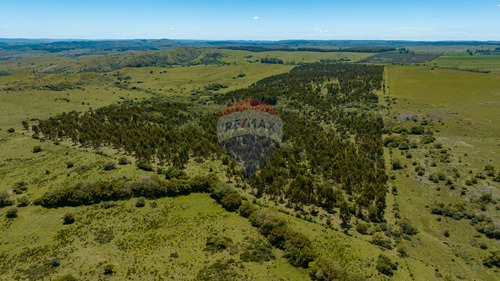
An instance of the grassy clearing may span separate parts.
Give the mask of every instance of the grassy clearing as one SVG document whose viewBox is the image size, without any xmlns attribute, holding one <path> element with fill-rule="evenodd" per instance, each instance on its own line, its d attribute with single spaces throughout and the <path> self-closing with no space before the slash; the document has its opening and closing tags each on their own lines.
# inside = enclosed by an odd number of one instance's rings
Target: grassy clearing
<svg viewBox="0 0 500 281">
<path fill-rule="evenodd" d="M 491 164 L 498 168 L 500 150 L 498 145 L 500 138 L 498 127 L 500 115 L 494 108 L 498 108 L 500 100 L 498 85 L 500 78 L 496 73 L 484 74 L 448 69 L 412 66 L 389 66 L 386 71 L 386 78 L 390 100 L 389 118 L 404 127 L 419 125 L 423 119 L 431 121 L 427 128 L 435 134 L 436 142 L 426 145 L 419 143 L 417 149 L 410 149 L 412 158 L 405 158 L 406 152 L 395 149 L 386 149 L 386 155 L 393 159 L 397 158 L 402 159 L 406 168 L 391 172 L 397 177 L 388 184 L 398 187 L 399 195 L 394 197 L 394 202 L 399 204 L 401 217 L 407 217 L 417 224 L 421 233 L 414 239 L 406 243 L 410 257 L 406 261 L 415 275 L 430 280 L 436 278 L 435 272 L 422 270 L 415 262 L 417 260 L 432 268 L 437 268 L 442 276 L 448 276 L 452 279 L 464 279 L 497 280 L 498 274 L 482 265 L 482 260 L 488 252 L 479 248 L 480 242 L 491 248 L 497 246 L 495 240 L 489 239 L 478 233 L 468 220 L 459 220 L 430 214 L 429 205 L 433 202 L 452 204 L 463 202 L 467 208 L 478 211 L 478 207 L 469 202 L 489 189 L 497 198 L 500 190 L 498 184 L 487 178 L 472 186 L 465 185 L 464 180 L 483 170 L 485 164 Z M 461 175 L 453 189 L 441 182 L 436 184 L 428 179 L 429 174 L 440 172 L 450 175 L 452 169 L 456 169 Z M 437 151 L 434 147 L 438 142 L 451 154 L 450 163 L 442 163 L 431 157 Z M 492 216 L 495 222 L 499 222 L 498 211 L 494 205 L 486 208 L 486 213 Z M 426 175 L 422 178 L 415 173 L 413 162 L 426 168 Z M 421 136 L 409 136 L 409 139 L 418 143 Z M 460 193 L 465 186 L 466 193 Z M 412 117 L 418 121 L 411 121 Z"/>
<path fill-rule="evenodd" d="M 278 51 L 256 52 L 223 49 L 219 51 L 225 56 L 221 60 L 225 62 L 239 64 L 252 63 L 258 61 L 262 58 L 271 57 L 282 59 L 285 64 L 296 63 L 308 63 L 317 62 L 321 60 L 330 60 L 349 59 L 354 62 L 356 62 L 360 60 L 373 55 L 373 53 L 359 53 L 339 52 L 337 53 L 333 52 L 329 53 L 315 52 L 296 52 Z"/>
<path fill-rule="evenodd" d="M 500 55 L 475 55 L 471 56 L 467 54 L 461 55 L 448 55 L 442 56 L 430 62 L 429 65 L 434 65 L 442 67 L 451 67 L 468 70 L 475 70 L 490 71 L 497 74 L 500 73 Z"/>
<path fill-rule="evenodd" d="M 147 201 L 146 207 L 140 208 L 135 207 L 135 200 L 114 203 L 113 207 L 106 209 L 99 205 L 70 208 L 46 209 L 39 207 L 26 207 L 19 212 L 19 217 L 10 223 L 3 216 L 1 223 L 5 227 L 7 235 L 2 236 L 2 247 L 10 253 L 6 259 L 18 269 L 3 277 L 20 278 L 55 276 L 71 273 L 85 280 L 105 277 L 103 267 L 107 264 L 115 265 L 113 278 L 121 279 L 138 278 L 143 280 L 157 278 L 183 280 L 191 280 L 202 267 L 212 264 L 216 260 L 236 259 L 235 265 L 241 278 L 253 280 L 284 278 L 302 281 L 307 276 L 304 271 L 291 267 L 276 251 L 277 259 L 263 263 L 243 263 L 239 261 L 239 253 L 251 240 L 260 236 L 247 220 L 234 213 L 229 213 L 218 206 L 214 202 L 207 194 L 194 194 L 187 196 Z M 231 248 L 215 253 L 204 251 L 206 240 L 211 235 L 227 237 L 232 240 Z M 58 258 L 61 263 L 60 267 L 28 271 L 24 270 L 51 260 Z M 68 212 L 75 214 L 76 222 L 70 225 L 63 225 L 61 217 Z M 39 249 L 37 255 L 33 256 L 32 249 Z M 157 207 L 152 207 L 149 203 L 154 203 Z"/>
</svg>

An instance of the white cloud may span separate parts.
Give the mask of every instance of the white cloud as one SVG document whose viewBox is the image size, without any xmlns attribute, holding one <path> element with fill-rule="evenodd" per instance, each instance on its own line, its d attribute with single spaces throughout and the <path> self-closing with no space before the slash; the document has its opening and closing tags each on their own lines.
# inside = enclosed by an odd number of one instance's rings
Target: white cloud
<svg viewBox="0 0 500 281">
<path fill-rule="evenodd" d="M 497 6 L 500 7 L 500 4 Z"/>
<path fill-rule="evenodd" d="M 258 20 L 260 18 L 258 16 L 254 16 L 253 18 L 254 20 Z"/>
<path fill-rule="evenodd" d="M 416 27 L 418 28 L 405 27 L 401 27 L 399 28 L 394 28 L 394 31 L 435 31 L 435 29 L 422 28 Z"/>
<path fill-rule="evenodd" d="M 169 30 L 174 30 L 174 28 L 172 27 L 170 27 Z"/>
<path fill-rule="evenodd" d="M 3 25 L 2 28 L 5 29 L 9 26 L 6 25 Z"/>
</svg>

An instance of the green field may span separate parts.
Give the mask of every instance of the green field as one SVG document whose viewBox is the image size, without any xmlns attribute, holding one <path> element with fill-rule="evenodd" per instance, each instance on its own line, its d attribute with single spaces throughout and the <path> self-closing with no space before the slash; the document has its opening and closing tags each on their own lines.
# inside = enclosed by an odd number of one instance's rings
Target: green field
<svg viewBox="0 0 500 281">
<path fill-rule="evenodd" d="M 437 59 L 430 62 L 429 65 L 434 65 L 442 67 L 451 67 L 466 70 L 470 70 L 489 71 L 493 73 L 500 73 L 500 55 L 474 55 L 472 56 L 464 54 L 465 55 L 445 55 L 441 56 Z"/>
<path fill-rule="evenodd" d="M 490 249 L 498 248 L 498 242 L 477 231 L 470 219 L 431 214 L 431 206 L 436 202 L 451 204 L 459 202 L 475 214 L 482 213 L 499 223 L 500 185 L 494 178 L 500 168 L 500 112 L 500 56 L 470 56 L 454 55 L 441 57 L 423 65 L 386 65 L 384 71 L 384 90 L 376 91 L 382 107 L 377 108 L 388 131 L 383 137 L 398 136 L 416 144 L 414 148 L 385 147 L 383 152 L 388 180 L 384 222 L 367 222 L 367 232 L 356 230 L 364 219 L 352 217 L 351 228 L 343 228 L 337 207 L 329 211 L 311 205 L 256 196 L 251 189 L 236 188 L 238 194 L 256 206 L 275 208 L 290 228 L 308 237 L 317 252 L 353 276 L 363 276 L 367 280 L 498 280 L 500 275 L 498 267 L 489 268 L 482 264 Z M 210 101 L 233 90 L 246 88 L 264 78 L 290 71 L 298 64 L 349 58 L 351 63 L 370 57 L 370 53 L 270 52 L 254 52 L 207 48 L 191 63 L 164 66 L 126 67 L 98 72 L 80 72 L 82 68 L 108 61 L 115 56 L 84 56 L 77 58 L 45 56 L 0 62 L 0 70 L 11 74 L 0 77 L 0 192 L 7 192 L 16 203 L 24 197 L 32 201 L 47 193 L 82 182 L 96 182 L 122 178 L 144 180 L 157 176 L 157 172 L 137 169 L 135 155 L 126 155 L 131 163 L 108 170 L 103 169 L 109 161 L 117 164 L 124 151 L 110 146 L 95 149 L 74 144 L 67 139 L 58 141 L 33 138 L 31 125 L 60 113 L 74 111 L 82 113 L 113 104 L 152 99 L 191 102 L 200 106 L 197 110 L 204 114 L 223 107 Z M 226 210 L 206 193 L 193 194 L 147 200 L 143 208 L 136 207 L 137 198 L 108 202 L 85 206 L 50 208 L 32 204 L 18 208 L 17 218 L 6 218 L 9 207 L 0 207 L 0 280 L 52 280 L 70 273 L 80 280 L 197 280 L 198 274 L 221 262 L 229 280 L 311 280 L 310 269 L 292 266 L 281 248 L 271 247 L 275 258 L 268 261 L 253 262 L 243 261 L 240 255 L 257 240 L 268 239 L 246 218 Z M 192 157 L 183 170 L 190 177 L 215 173 L 224 182 L 231 180 L 226 173 L 228 166 L 222 157 L 211 156 L 201 161 Z M 206 251 L 207 237 L 230 237 L 229 247 L 215 252 Z M 383 274 L 376 267 L 379 254 L 387 255 L 397 265 L 392 276 Z M 422 142 L 422 136 L 400 131 L 420 126 L 434 135 L 435 141 L 426 144 Z M 401 218 L 410 220 L 419 233 L 395 235 Z M 221 55 L 217 64 L 197 64 L 202 55 L 219 51 Z M 382 235 L 384 229 L 389 235 L 389 246 L 378 246 L 371 242 L 375 235 Z M 283 60 L 284 64 L 262 64 L 260 58 L 275 57 Z M 494 176 L 479 177 L 487 164 L 496 167 Z M 492 201 L 482 204 L 474 201 L 485 193 L 491 193 Z M 28 189 L 19 195 L 12 191 L 23 180 Z M 63 215 L 71 212 L 76 220 L 71 224 L 63 224 Z M 404 167 L 395 170 L 390 167 L 394 159 L 400 160 Z M 446 178 L 434 182 L 429 177 L 442 172 Z M 453 69 L 478 69 L 492 71 L 488 74 Z M 217 91 L 207 89 L 214 83 L 225 86 Z M 362 112 L 365 108 L 351 104 L 349 110 Z M 425 167 L 425 175 L 417 175 L 416 166 Z M 113 265 L 113 274 L 105 274 L 106 265 Z M 246 185 L 233 177 L 232 186 Z M 29 120 L 29 130 L 23 129 L 22 120 Z M 356 140 L 353 133 L 345 133 L 344 138 Z M 58 70 L 40 71 L 58 64 Z M 125 61 L 132 55 L 126 54 L 120 60 Z M 445 182 L 449 177 L 454 187 Z M 478 183 L 466 184 L 475 178 Z M 40 145 L 41 152 L 33 152 Z"/>
</svg>

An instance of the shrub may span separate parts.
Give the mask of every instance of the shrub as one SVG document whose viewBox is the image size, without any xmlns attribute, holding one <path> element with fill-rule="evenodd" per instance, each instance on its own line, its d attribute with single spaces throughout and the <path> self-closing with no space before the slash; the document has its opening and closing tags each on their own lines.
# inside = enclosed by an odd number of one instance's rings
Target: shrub
<svg viewBox="0 0 500 281">
<path fill-rule="evenodd" d="M 8 218 L 16 218 L 18 215 L 18 209 L 16 208 L 12 208 L 8 210 L 7 209 L 6 216 Z"/>
<path fill-rule="evenodd" d="M 140 161 L 136 163 L 136 166 L 140 169 L 146 171 L 153 171 L 154 169 L 153 165 L 149 163 L 142 161 Z"/>
<path fill-rule="evenodd" d="M 141 197 L 137 199 L 135 206 L 138 207 L 144 207 L 145 205 L 145 198 L 143 197 Z"/>
<path fill-rule="evenodd" d="M 203 267 L 198 273 L 195 280 L 205 281 L 222 280 L 239 280 L 238 275 L 236 271 L 232 269 L 231 265 L 232 261 L 231 260 L 223 262 L 222 260 L 218 260 L 211 265 Z"/>
<path fill-rule="evenodd" d="M 281 225 L 276 227 L 271 230 L 267 237 L 271 243 L 272 244 L 281 249 L 284 249 L 286 241 L 296 234 L 297 233 L 293 231 L 286 225 Z"/>
<path fill-rule="evenodd" d="M 476 230 L 481 233 L 484 233 L 487 237 L 495 239 L 500 239 L 500 227 L 497 227 L 494 223 L 490 222 L 483 222 L 476 225 Z"/>
<path fill-rule="evenodd" d="M 30 202 L 27 196 L 24 196 L 17 199 L 18 204 L 16 205 L 19 207 L 24 207 L 28 206 Z"/>
<path fill-rule="evenodd" d="M 108 163 L 104 164 L 103 169 L 104 170 L 106 171 L 116 169 L 116 164 L 114 162 L 110 161 L 111 162 L 106 162 Z"/>
<path fill-rule="evenodd" d="M 227 237 L 208 236 L 210 237 L 207 237 L 206 246 L 203 250 L 208 251 L 212 253 L 219 252 L 224 250 L 231 246 L 232 242 L 232 238 Z"/>
<path fill-rule="evenodd" d="M 165 178 L 168 179 L 189 179 L 189 177 L 185 172 L 174 167 L 169 167 L 165 172 Z"/>
<path fill-rule="evenodd" d="M 50 263 L 52 267 L 56 267 L 60 266 L 60 260 L 56 258 L 52 259 Z"/>
<path fill-rule="evenodd" d="M 261 233 L 267 236 L 273 229 L 279 226 L 285 225 L 285 221 L 278 215 L 277 211 L 270 209 L 264 209 L 257 212 L 254 212 L 249 218 L 253 226 L 258 227 Z"/>
<path fill-rule="evenodd" d="M 32 150 L 33 153 L 38 153 L 42 151 L 42 150 L 41 146 L 37 145 L 39 146 L 34 146 Z"/>
<path fill-rule="evenodd" d="M 268 242 L 261 239 L 256 240 L 251 240 L 248 246 L 240 255 L 240 259 L 245 262 L 258 262 L 260 263 L 271 260 L 275 258 L 274 254 L 272 252 L 272 245 Z"/>
<path fill-rule="evenodd" d="M 361 234 L 367 234 L 368 229 L 368 225 L 367 224 L 363 222 L 359 222 L 356 226 L 356 231 L 360 233 Z"/>
<path fill-rule="evenodd" d="M 399 146 L 399 150 L 408 150 L 410 147 L 408 143 L 406 142 L 402 142 Z"/>
<path fill-rule="evenodd" d="M 418 229 L 413 225 L 409 219 L 403 218 L 405 219 L 400 219 L 398 222 L 398 224 L 400 228 L 402 233 L 410 235 L 413 235 L 418 233 Z"/>
<path fill-rule="evenodd" d="M 71 168 L 75 167 L 74 166 L 74 162 L 70 161 L 69 160 L 66 164 L 68 169 Z"/>
<path fill-rule="evenodd" d="M 253 204 L 246 201 L 242 203 L 238 210 L 241 216 L 247 218 L 258 209 L 253 205 Z"/>
<path fill-rule="evenodd" d="M 415 127 L 411 127 L 409 134 L 410 132 L 410 134 L 421 135 L 424 133 L 424 128 L 419 126 L 413 126 Z"/>
<path fill-rule="evenodd" d="M 293 266 L 307 268 L 310 262 L 311 262 L 318 256 L 314 250 L 311 242 L 308 237 L 300 233 L 297 233 L 285 242 L 285 249 L 284 256 Z"/>
<path fill-rule="evenodd" d="M 130 164 L 130 160 L 127 157 L 123 156 L 118 159 L 118 164 L 121 165 L 125 165 Z"/>
<path fill-rule="evenodd" d="M 391 240 L 390 238 L 385 236 L 382 232 L 376 232 L 373 236 L 371 242 L 372 244 L 380 246 L 388 249 L 392 249 L 392 245 Z"/>
<path fill-rule="evenodd" d="M 377 264 L 376 267 L 379 272 L 386 275 L 392 276 L 394 270 L 397 270 L 397 264 L 393 263 L 390 258 L 383 254 L 380 254 L 377 260 Z"/>
<path fill-rule="evenodd" d="M 500 250 L 495 248 L 495 249 L 490 250 L 490 252 L 488 256 L 483 259 L 483 264 L 488 267 L 493 267 L 491 266 L 500 267 Z"/>
<path fill-rule="evenodd" d="M 392 169 L 395 170 L 403 169 L 404 166 L 403 165 L 402 161 L 399 159 L 392 159 L 391 162 Z"/>
<path fill-rule="evenodd" d="M 426 134 L 422 136 L 421 141 L 422 144 L 427 144 L 431 143 L 435 141 L 435 137 L 431 135 Z"/>
<path fill-rule="evenodd" d="M 233 191 L 231 187 L 227 184 L 221 182 L 216 186 L 210 196 L 214 199 L 219 203 L 221 202 L 225 195 Z"/>
<path fill-rule="evenodd" d="M 15 129 L 14 128 L 10 128 L 6 131 L 9 133 L 14 133 L 15 131 Z"/>
<path fill-rule="evenodd" d="M 345 280 L 346 274 L 345 270 L 337 264 L 332 262 L 331 260 L 324 257 L 318 257 L 310 264 L 309 269 L 309 273 L 312 280 L 328 281 L 333 280 Z"/>
<path fill-rule="evenodd" d="M 9 206 L 13 204 L 13 201 L 10 199 L 10 195 L 6 192 L 0 192 L 0 207 L 4 207 Z"/>
<path fill-rule="evenodd" d="M 406 251 L 406 248 L 401 244 L 399 244 L 396 248 L 396 250 L 400 256 L 404 258 L 404 257 L 408 257 L 408 255 Z"/>
<path fill-rule="evenodd" d="M 114 273 L 114 265 L 110 264 L 106 264 L 103 269 L 104 269 L 104 273 L 105 275 L 109 275 Z"/>
<path fill-rule="evenodd" d="M 388 136 L 390 137 L 386 137 L 383 142 L 384 146 L 388 147 L 395 148 L 399 147 L 401 143 L 405 142 L 401 137 L 397 136 Z"/>
<path fill-rule="evenodd" d="M 57 281 L 78 281 L 78 279 L 71 274 L 69 274 L 61 276 L 54 280 Z"/>
<path fill-rule="evenodd" d="M 13 189 L 12 191 L 16 194 L 21 194 L 28 189 L 27 187 L 27 183 L 25 181 L 21 181 L 14 184 Z"/>
<path fill-rule="evenodd" d="M 63 224 L 71 224 L 75 222 L 75 219 L 73 214 L 71 213 L 66 213 L 63 217 Z"/>
<path fill-rule="evenodd" d="M 229 211 L 236 211 L 241 205 L 242 201 L 241 196 L 235 191 L 233 191 L 228 193 L 222 198 L 221 203 L 222 207 Z"/>
</svg>

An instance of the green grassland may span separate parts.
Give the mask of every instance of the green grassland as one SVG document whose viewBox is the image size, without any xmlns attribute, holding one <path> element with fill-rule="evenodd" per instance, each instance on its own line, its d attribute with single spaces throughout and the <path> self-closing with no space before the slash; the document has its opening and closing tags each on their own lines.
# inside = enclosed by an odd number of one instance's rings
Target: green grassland
<svg viewBox="0 0 500 281">
<path fill-rule="evenodd" d="M 319 216 L 307 216 L 280 203 L 271 202 L 263 198 L 255 200 L 256 205 L 277 208 L 292 228 L 308 236 L 319 253 L 335 261 L 348 271 L 361 274 L 372 280 L 498 280 L 500 273 L 481 264 L 488 251 L 478 247 L 483 242 L 491 249 L 498 246 L 497 241 L 477 232 L 467 219 L 457 220 L 431 214 L 428 206 L 435 201 L 447 203 L 463 202 L 473 210 L 479 207 L 468 201 L 478 196 L 482 186 L 490 187 L 495 198 L 500 197 L 499 184 L 487 178 L 470 187 L 463 184 L 471 169 L 475 175 L 488 163 L 500 169 L 499 94 L 500 77 L 496 72 L 496 56 L 473 56 L 477 61 L 468 61 L 469 57 L 440 58 L 434 61 L 440 66 L 455 67 L 454 63 L 463 62 L 465 68 L 485 67 L 493 72 L 488 74 L 426 66 L 387 66 L 385 73 L 386 93 L 379 93 L 387 108 L 381 112 L 389 124 L 410 127 L 416 122 L 406 120 L 404 116 L 416 116 L 419 122 L 424 119 L 431 120 L 427 128 L 433 131 L 437 141 L 426 145 L 420 144 L 420 136 L 408 135 L 419 147 L 411 150 L 412 158 L 405 158 L 405 151 L 385 147 L 387 168 L 392 158 L 402 159 L 407 168 L 388 172 L 396 177 L 389 181 L 389 188 L 398 187 L 397 195 L 388 192 L 386 218 L 388 224 L 395 224 L 395 202 L 399 205 L 400 216 L 411 220 L 419 232 L 401 242 L 409 256 L 403 257 L 394 249 L 388 249 L 371 244 L 372 235 L 358 233 L 355 229 L 341 230 L 339 217 L 320 210 Z M 103 203 L 89 206 L 50 208 L 35 206 L 19 207 L 18 218 L 6 219 L 7 208 L 0 208 L 0 280 L 52 280 L 65 274 L 72 274 L 82 280 L 195 280 L 198 271 L 219 261 L 235 260 L 228 266 L 237 274 L 235 280 L 310 280 L 309 270 L 290 266 L 280 249 L 272 249 L 276 259 L 264 262 L 242 262 L 239 255 L 254 239 L 265 239 L 245 218 L 225 210 L 206 194 L 193 194 L 185 196 L 148 200 L 143 208 L 135 207 L 137 199 L 118 201 L 108 209 Z M 228 64 L 126 67 L 102 73 L 77 73 L 80 68 L 110 59 L 105 57 L 60 58 L 48 56 L 2 62 L 0 69 L 13 74 L 0 77 L 0 191 L 10 191 L 17 182 L 26 181 L 28 190 L 12 197 L 16 200 L 26 195 L 31 201 L 48 191 L 86 181 L 91 182 L 124 177 L 138 179 L 156 174 L 139 169 L 133 163 L 107 171 L 102 168 L 108 161 L 118 163 L 119 152 L 110 148 L 95 150 L 64 142 L 40 141 L 31 137 L 32 131 L 23 130 L 21 120 L 39 119 L 74 110 L 81 112 L 124 101 L 146 99 L 156 96 L 167 99 L 201 101 L 207 100 L 215 94 L 246 87 L 265 77 L 286 72 L 295 67 L 290 63 L 313 62 L 325 59 L 336 60 L 347 57 L 352 61 L 358 61 L 374 54 L 352 53 L 274 52 L 255 53 L 244 51 L 210 49 L 204 52 L 222 52 L 221 61 Z M 431 172 L 458 170 L 462 176 L 453 191 L 442 182 L 437 184 L 416 175 L 412 161 L 424 166 L 427 178 Z M 189 176 L 213 172 L 225 179 L 225 168 L 220 159 L 210 159 L 202 163 L 190 161 L 185 170 Z M 232 247 L 214 254 L 204 250 L 209 235 L 230 237 Z M 380 253 L 384 253 L 399 265 L 392 277 L 380 274 L 374 266 Z M 449 152 L 452 161 L 431 166 L 435 143 L 441 143 Z M 254 61 L 268 56 L 283 59 L 284 65 L 261 64 Z M 66 81 L 72 87 L 58 91 L 46 89 L 45 85 L 57 85 Z M 488 204 L 486 212 L 498 222 L 499 216 L 495 204 Z M 64 226 L 62 218 L 65 213 L 74 213 L 76 222 Z M 64 71 L 54 73 L 39 71 L 59 63 Z M 204 88 L 213 82 L 228 86 L 217 91 L 210 91 Z M 114 265 L 114 275 L 104 275 L 104 267 L 108 264 Z M 49 264 L 54 258 L 61 261 L 57 268 Z M 252 201 L 254 197 L 245 191 L 238 192 Z M 33 153 L 33 146 L 41 146 L 42 152 Z M 468 188 L 465 196 L 460 193 L 462 187 Z M 117 77 L 128 77 L 126 84 Z M 6 131 L 11 127 L 16 129 L 13 134 Z M 442 235 L 445 230 L 449 231 L 449 238 Z M 332 218 L 332 225 L 327 225 L 327 218 Z M 376 224 L 371 222 L 370 229 L 376 229 Z"/>
<path fill-rule="evenodd" d="M 430 62 L 429 65 L 434 65 L 442 67 L 449 67 L 473 71 L 477 70 L 484 71 L 489 71 L 495 73 L 500 73 L 500 55 L 472 55 L 464 54 L 462 55 L 444 55 Z"/>
<path fill-rule="evenodd" d="M 465 180 L 478 173 L 484 173 L 483 167 L 489 164 L 497 167 L 500 163 L 499 152 L 500 134 L 498 127 L 500 115 L 496 109 L 499 105 L 500 95 L 498 88 L 500 77 L 496 74 L 475 73 L 449 69 L 412 66 L 389 66 L 386 70 L 390 107 L 387 121 L 406 127 L 418 125 L 423 119 L 431 120 L 429 128 L 434 134 L 436 141 L 428 145 L 418 143 L 418 148 L 409 150 L 412 158 L 405 158 L 406 152 L 395 149 L 388 149 L 386 155 L 391 154 L 391 159 L 403 159 L 406 168 L 392 172 L 397 176 L 390 184 L 397 186 L 399 195 L 395 199 L 399 206 L 402 217 L 407 217 L 418 224 L 422 233 L 417 241 L 410 241 L 409 255 L 433 265 L 443 272 L 447 272 L 453 278 L 495 280 L 499 276 L 482 266 L 481 261 L 489 252 L 478 247 L 482 242 L 490 248 L 497 248 L 497 241 L 478 233 L 468 220 L 458 220 L 448 217 L 439 217 L 430 213 L 429 206 L 434 202 L 449 204 L 460 202 L 476 212 L 479 208 L 472 201 L 488 191 L 498 199 L 500 185 L 488 178 L 470 186 L 465 184 Z M 461 175 L 453 188 L 441 182 L 437 184 L 427 179 L 431 173 L 440 172 L 450 175 L 455 168 Z M 438 161 L 435 155 L 440 153 L 435 148 L 436 143 L 440 143 L 451 157 L 450 163 Z M 485 207 L 484 212 L 492 216 L 495 223 L 500 219 L 497 205 Z M 418 176 L 414 169 L 417 164 L 426 168 L 425 177 Z M 420 136 L 409 136 L 412 141 L 419 142 Z M 449 237 L 442 234 L 449 231 Z M 461 192 L 465 187 L 466 193 Z"/>
<path fill-rule="evenodd" d="M 297 52 L 277 51 L 255 52 L 236 50 L 220 49 L 219 51 L 225 56 L 220 60 L 230 63 L 250 63 L 258 61 L 262 58 L 271 57 L 281 58 L 285 64 L 289 64 L 308 63 L 317 62 L 321 60 L 334 60 L 347 59 L 353 62 L 355 62 L 370 56 L 374 54 L 366 53 L 334 52 L 328 52 L 324 53 L 320 52 L 313 52 L 301 51 Z"/>
</svg>

